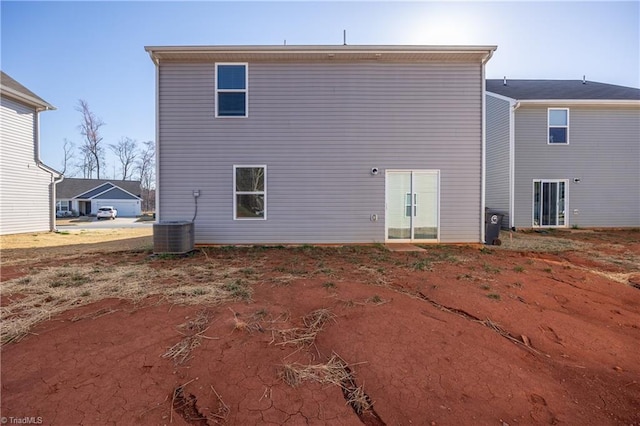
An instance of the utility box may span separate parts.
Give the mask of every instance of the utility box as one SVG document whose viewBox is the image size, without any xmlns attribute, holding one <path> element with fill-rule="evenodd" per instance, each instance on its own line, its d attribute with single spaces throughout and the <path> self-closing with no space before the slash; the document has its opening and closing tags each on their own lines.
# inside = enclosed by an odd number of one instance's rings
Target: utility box
<svg viewBox="0 0 640 426">
<path fill-rule="evenodd" d="M 159 254 L 184 254 L 194 250 L 194 226 L 193 222 L 185 221 L 165 221 L 153 224 L 153 233 L 154 253 Z"/>
<path fill-rule="evenodd" d="M 485 212 L 485 244 L 490 245 L 501 245 L 501 241 L 499 237 L 501 226 L 502 221 L 504 214 L 499 212 L 486 209 Z"/>
</svg>

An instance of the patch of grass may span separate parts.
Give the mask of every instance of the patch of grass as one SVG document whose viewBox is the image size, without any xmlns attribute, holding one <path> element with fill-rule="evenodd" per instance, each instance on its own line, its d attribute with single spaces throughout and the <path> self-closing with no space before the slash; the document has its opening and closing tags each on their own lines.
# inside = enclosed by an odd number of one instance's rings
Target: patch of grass
<svg viewBox="0 0 640 426">
<path fill-rule="evenodd" d="M 519 265 L 516 266 L 512 269 L 516 272 L 522 273 L 525 270 L 523 266 Z"/>
<path fill-rule="evenodd" d="M 492 288 L 488 285 L 484 284 L 485 285 L 481 285 L 480 288 L 483 290 L 489 290 Z"/>
<path fill-rule="evenodd" d="M 159 260 L 170 260 L 177 259 L 181 257 L 181 255 L 169 253 L 158 253 L 154 255 L 155 258 Z"/>
<path fill-rule="evenodd" d="M 474 277 L 470 274 L 461 274 L 461 275 L 456 276 L 457 280 L 467 279 L 465 280 L 472 280 L 473 278 Z"/>
<path fill-rule="evenodd" d="M 223 289 L 230 293 L 232 298 L 247 301 L 251 299 L 251 293 L 249 285 L 244 280 L 240 279 L 236 279 L 235 281 L 229 282 L 223 285 Z"/>
<path fill-rule="evenodd" d="M 502 297 L 498 294 L 494 293 L 490 293 L 486 295 L 488 296 L 487 297 L 494 300 L 500 300 L 501 298 Z"/>
<path fill-rule="evenodd" d="M 421 271 L 427 270 L 431 270 L 431 262 L 427 259 L 421 259 L 414 261 L 411 266 L 413 270 L 423 270 Z"/>
<path fill-rule="evenodd" d="M 208 290 L 203 288 L 196 288 L 192 290 L 192 295 L 197 296 L 199 296 L 204 295 L 208 293 Z"/>
<path fill-rule="evenodd" d="M 256 272 L 252 267 L 249 267 L 245 268 L 241 268 L 239 272 L 245 275 L 252 275 L 256 273 Z"/>
<path fill-rule="evenodd" d="M 495 252 L 495 251 L 485 246 L 484 246 L 478 251 L 483 254 L 494 254 Z"/>
<path fill-rule="evenodd" d="M 89 282 L 90 281 L 89 277 L 77 272 L 64 271 L 57 274 L 54 280 L 48 286 L 52 288 L 57 288 L 61 287 L 70 288 L 79 287 Z"/>
<path fill-rule="evenodd" d="M 493 266 L 487 263 L 484 263 L 483 266 L 484 271 L 488 273 L 499 273 L 501 272 L 500 268 L 496 267 Z"/>
<path fill-rule="evenodd" d="M 543 272 L 551 273 L 552 272 L 552 268 L 548 267 L 546 268 L 545 269 L 544 267 Z"/>
<path fill-rule="evenodd" d="M 368 300 L 371 302 L 377 304 L 382 303 L 382 298 L 378 295 L 374 295 Z"/>
<path fill-rule="evenodd" d="M 91 292 L 87 290 L 83 291 L 80 295 L 82 297 L 87 297 L 91 295 Z"/>
<path fill-rule="evenodd" d="M 334 282 L 328 281 L 322 284 L 323 287 L 327 289 L 332 289 L 336 288 L 336 284 Z"/>
</svg>

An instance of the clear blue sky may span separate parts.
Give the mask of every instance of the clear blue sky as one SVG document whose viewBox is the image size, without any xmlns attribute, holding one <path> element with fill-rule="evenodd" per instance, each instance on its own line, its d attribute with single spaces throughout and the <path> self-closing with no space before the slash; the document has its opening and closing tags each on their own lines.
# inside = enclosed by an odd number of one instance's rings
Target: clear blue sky
<svg viewBox="0 0 640 426">
<path fill-rule="evenodd" d="M 1 69 L 55 106 L 58 110 L 41 114 L 41 157 L 50 167 L 61 168 L 63 139 L 67 138 L 79 145 L 82 140 L 77 129 L 81 117 L 74 108 L 80 98 L 87 100 L 92 110 L 106 123 L 102 133 L 107 143 L 114 143 L 124 136 L 142 141 L 155 139 L 155 68 L 143 47 L 147 45 L 205 45 L 284 44 L 342 44 L 342 30 L 347 29 L 347 44 L 461 44 L 498 45 L 498 50 L 487 66 L 487 78 L 581 79 L 584 74 L 590 80 L 640 88 L 640 2 L 390 2 L 23 2 L 3 1 L 1 5 Z M 113 159 L 108 157 L 107 178 L 113 174 Z"/>
</svg>

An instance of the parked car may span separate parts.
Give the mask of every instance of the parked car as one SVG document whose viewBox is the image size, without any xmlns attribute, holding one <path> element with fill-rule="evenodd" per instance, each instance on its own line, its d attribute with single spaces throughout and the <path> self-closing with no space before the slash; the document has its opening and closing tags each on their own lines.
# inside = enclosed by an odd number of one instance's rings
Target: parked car
<svg viewBox="0 0 640 426">
<path fill-rule="evenodd" d="M 96 217 L 97 215 L 97 220 L 99 220 L 103 218 L 114 219 L 117 217 L 117 211 L 114 207 L 110 206 L 104 206 L 99 208 Z"/>
</svg>

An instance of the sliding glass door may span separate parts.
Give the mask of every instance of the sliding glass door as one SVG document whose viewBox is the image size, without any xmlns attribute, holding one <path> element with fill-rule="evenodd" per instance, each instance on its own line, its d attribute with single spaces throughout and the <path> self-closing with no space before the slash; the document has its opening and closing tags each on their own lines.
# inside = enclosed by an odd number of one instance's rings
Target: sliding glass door
<svg viewBox="0 0 640 426">
<path fill-rule="evenodd" d="M 566 219 L 565 215 L 567 200 L 566 188 L 567 184 L 567 180 L 534 180 L 533 219 L 533 226 L 540 227 L 562 227 L 566 226 Z"/>
<path fill-rule="evenodd" d="M 386 241 L 438 241 L 439 199 L 439 172 L 435 170 L 413 170 L 411 171 L 388 171 L 386 175 Z"/>
</svg>

